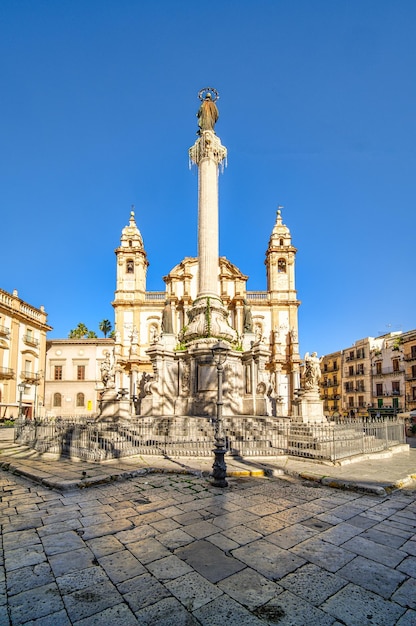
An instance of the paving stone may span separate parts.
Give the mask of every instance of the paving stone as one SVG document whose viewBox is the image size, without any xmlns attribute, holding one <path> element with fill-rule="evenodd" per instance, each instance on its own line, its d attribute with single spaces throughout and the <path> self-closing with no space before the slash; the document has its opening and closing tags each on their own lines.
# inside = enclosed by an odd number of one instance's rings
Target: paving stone
<svg viewBox="0 0 416 626">
<path fill-rule="evenodd" d="M 405 573 L 414 578 L 416 578 L 416 557 L 412 556 L 409 556 L 401 562 L 397 569 Z"/>
<path fill-rule="evenodd" d="M 96 566 L 92 566 L 84 569 L 79 568 L 77 570 L 56 578 L 56 581 L 62 595 L 70 594 L 76 591 L 90 587 L 95 584 L 103 582 L 108 582 L 108 577 L 104 570 Z"/>
<path fill-rule="evenodd" d="M 79 549 L 51 556 L 48 560 L 55 576 L 60 576 L 80 569 L 84 569 L 93 565 L 94 557 L 93 553 L 86 547 L 83 547 Z"/>
<path fill-rule="evenodd" d="M 284 591 L 273 600 L 254 611 L 254 614 L 271 624 L 277 623 L 281 626 L 294 626 L 308 624 L 308 626 L 331 626 L 334 621 L 332 617 L 326 614 L 309 603 L 288 591 Z"/>
<path fill-rule="evenodd" d="M 45 562 L 39 564 L 21 568 L 8 572 L 7 577 L 7 591 L 10 596 L 42 586 L 54 582 L 53 575 L 49 563 Z"/>
<path fill-rule="evenodd" d="M 232 555 L 268 578 L 274 580 L 278 580 L 290 572 L 295 570 L 306 562 L 304 559 L 271 543 L 266 540 L 262 539 L 232 551 Z"/>
<path fill-rule="evenodd" d="M 107 535 L 103 537 L 99 537 L 86 541 L 87 545 L 91 550 L 97 558 L 103 556 L 122 550 L 124 550 L 124 546 L 119 540 L 114 537 L 110 535 Z"/>
<path fill-rule="evenodd" d="M 395 568 L 406 556 L 406 553 L 401 551 L 372 541 L 366 538 L 359 536 L 360 537 L 355 537 L 343 544 L 343 547 L 355 553 L 381 563 L 389 567 Z"/>
<path fill-rule="evenodd" d="M 145 608 L 138 610 L 135 614 L 138 619 L 140 626 L 170 626 L 197 626 L 198 622 L 194 619 L 176 598 L 165 598 Z"/>
<path fill-rule="evenodd" d="M 357 528 L 366 529 L 370 528 L 375 525 L 375 521 L 370 519 L 371 518 L 366 517 L 362 514 L 355 516 L 348 519 L 348 523 L 351 525 L 359 527 Z"/>
<path fill-rule="evenodd" d="M 234 549 L 239 548 L 240 544 L 232 540 L 227 537 L 222 533 L 218 533 L 205 538 L 219 548 L 224 552 L 229 552 Z"/>
<path fill-rule="evenodd" d="M 339 620 L 347 626 L 393 626 L 397 624 L 399 618 L 404 614 L 405 609 L 398 604 L 386 601 L 378 595 L 372 592 L 352 584 L 349 584 L 334 595 L 321 605 L 321 609 Z"/>
<path fill-rule="evenodd" d="M 147 564 L 147 568 L 156 578 L 162 582 L 173 579 L 190 572 L 191 568 L 188 564 L 173 554 L 169 556 Z M 178 550 L 183 550 L 187 548 L 181 548 Z"/>
<path fill-rule="evenodd" d="M 315 515 L 303 509 L 296 507 L 297 508 L 292 508 L 288 510 L 283 510 L 276 514 L 276 517 L 288 523 L 288 524 L 292 524 L 299 523 L 312 517 Z"/>
<path fill-rule="evenodd" d="M 193 612 L 193 614 L 198 621 L 193 623 L 205 626 L 264 626 L 265 622 L 253 616 L 251 612 L 246 609 L 240 604 L 231 598 L 222 596 L 203 606 Z M 166 626 L 174 626 L 173 622 L 166 622 Z"/>
<path fill-rule="evenodd" d="M 416 611 L 408 609 L 406 612 L 396 623 L 395 626 L 414 626 L 416 623 Z"/>
<path fill-rule="evenodd" d="M 120 519 L 118 520 L 113 520 L 107 523 L 89 526 L 82 531 L 82 535 L 83 540 L 86 540 L 107 535 L 118 533 L 132 528 L 132 524 L 131 520 Z"/>
<path fill-rule="evenodd" d="M 189 535 L 184 531 L 179 529 L 164 533 L 157 537 L 159 542 L 164 545 L 170 550 L 174 550 L 178 548 L 186 545 L 192 542 L 195 539 Z"/>
<path fill-rule="evenodd" d="M 73 626 L 70 621 L 67 614 L 66 610 L 63 610 L 32 620 L 25 622 L 25 626 Z"/>
<path fill-rule="evenodd" d="M 392 600 L 407 608 L 416 609 L 416 580 L 412 578 L 405 581 L 397 590 L 392 596 Z"/>
<path fill-rule="evenodd" d="M 67 611 L 71 621 L 74 622 L 91 616 L 113 606 L 119 605 L 122 601 L 122 597 L 114 586 L 109 582 L 104 582 L 85 588 L 63 596 L 63 600 Z"/>
<path fill-rule="evenodd" d="M 25 567 L 35 565 L 44 562 L 46 559 L 43 547 L 40 543 L 35 545 L 19 548 L 5 552 L 5 568 L 8 572 Z"/>
<path fill-rule="evenodd" d="M 401 547 L 405 543 L 405 539 L 396 535 L 393 535 L 389 533 L 383 532 L 374 528 L 369 528 L 361 533 L 360 537 L 367 539 L 388 547 L 397 549 Z"/>
<path fill-rule="evenodd" d="M 124 604 L 121 604 L 114 606 L 81 620 L 74 622 L 72 626 L 98 626 L 120 624 L 124 626 L 138 626 L 139 622 L 130 609 Z"/>
<path fill-rule="evenodd" d="M 317 531 L 301 524 L 294 524 L 280 530 L 277 532 L 267 535 L 267 540 L 281 548 L 288 549 L 316 535 Z"/>
<path fill-rule="evenodd" d="M 68 530 L 76 530 L 83 526 L 80 521 L 80 518 L 76 518 L 58 522 L 56 523 L 49 523 L 50 519 L 46 518 L 44 521 L 45 525 L 36 528 L 38 534 L 41 538 L 46 536 L 59 533 Z"/>
<path fill-rule="evenodd" d="M 179 559 L 183 560 L 213 584 L 240 570 L 245 567 L 242 563 L 231 556 L 226 555 L 224 552 L 211 543 L 205 540 L 200 540 L 176 550 L 175 554 Z"/>
<path fill-rule="evenodd" d="M 327 571 L 313 564 L 306 564 L 283 578 L 279 582 L 280 585 L 294 594 L 299 596 L 316 606 L 318 606 L 346 585 L 347 581 L 336 574 Z"/>
<path fill-rule="evenodd" d="M 60 594 L 56 584 L 53 583 L 45 585 L 30 590 L 24 591 L 9 598 L 9 605 L 13 624 L 22 624 L 27 621 L 27 618 L 32 619 L 40 618 L 59 611 L 64 608 Z"/>
<path fill-rule="evenodd" d="M 48 556 L 76 550 L 84 547 L 83 541 L 75 531 L 66 531 L 63 532 L 43 537 L 42 540 L 45 552 Z"/>
<path fill-rule="evenodd" d="M 141 526 L 119 532 L 117 532 L 115 536 L 118 540 L 124 544 L 126 544 L 143 539 L 147 537 L 152 537 L 157 536 L 158 532 L 152 525 L 146 524 Z"/>
<path fill-rule="evenodd" d="M 355 555 L 341 547 L 329 543 L 322 540 L 318 537 L 314 537 L 290 549 L 292 553 L 329 571 L 334 573 L 344 565 L 354 558 Z"/>
<path fill-rule="evenodd" d="M 41 543 L 37 531 L 34 529 L 29 529 L 24 531 L 8 533 L 4 535 L 3 545 L 5 550 L 10 550 L 27 546 L 30 546 Z"/>
<path fill-rule="evenodd" d="M 411 555 L 416 556 L 416 539 L 415 541 L 411 540 L 413 541 L 408 541 L 404 543 L 401 547 L 402 550 Z"/>
<path fill-rule="evenodd" d="M 219 582 L 218 587 L 241 604 L 252 610 L 266 603 L 279 594 L 283 592 L 283 588 L 279 585 L 266 578 L 251 568 L 245 568 L 245 569 Z"/>
<path fill-rule="evenodd" d="M 146 573 L 138 576 L 125 581 L 117 585 L 118 591 L 123 594 L 123 598 L 128 604 L 132 611 L 135 612 L 145 607 L 155 603 L 162 599 L 171 596 L 166 587 L 159 582 L 153 575 Z"/>
<path fill-rule="evenodd" d="M 339 570 L 338 575 L 364 588 L 377 593 L 385 598 L 389 598 L 401 583 L 405 580 L 406 576 L 398 571 L 364 557 L 359 556 Z"/>
<path fill-rule="evenodd" d="M 278 518 L 273 514 L 255 520 L 251 522 L 244 524 L 248 527 L 260 533 L 264 536 L 268 535 L 281 529 L 286 527 L 289 524 Z"/>
<path fill-rule="evenodd" d="M 165 583 L 167 589 L 190 611 L 192 611 L 210 602 L 214 599 L 222 595 L 221 589 L 211 583 L 205 578 L 196 572 L 190 572 L 190 573 Z"/>
<path fill-rule="evenodd" d="M 99 562 L 113 583 L 118 583 L 125 580 L 139 575 L 145 572 L 145 568 L 135 556 L 128 551 L 125 550 L 105 556 L 99 558 Z"/>
<path fill-rule="evenodd" d="M 214 518 L 213 521 L 214 524 L 224 530 L 242 524 L 258 519 L 258 516 L 254 515 L 255 514 L 243 510 L 225 514 Z"/>
<path fill-rule="evenodd" d="M 141 541 L 130 543 L 126 546 L 128 549 L 141 563 L 146 564 L 170 555 L 170 551 L 162 544 L 157 540 L 153 538 L 148 538 Z"/>
</svg>

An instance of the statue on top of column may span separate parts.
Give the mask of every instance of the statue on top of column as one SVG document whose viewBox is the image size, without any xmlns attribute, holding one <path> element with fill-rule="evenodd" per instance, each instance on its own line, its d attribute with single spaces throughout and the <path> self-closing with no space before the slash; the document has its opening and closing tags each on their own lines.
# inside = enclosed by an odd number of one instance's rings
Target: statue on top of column
<svg viewBox="0 0 416 626">
<path fill-rule="evenodd" d="M 214 127 L 219 117 L 218 109 L 215 103 L 219 96 L 217 91 L 212 88 L 205 88 L 199 91 L 198 97 L 201 101 L 201 105 L 197 113 L 198 123 L 199 129 L 198 134 L 206 130 L 210 130 L 214 131 Z M 205 98 L 202 97 L 205 93 Z"/>
</svg>

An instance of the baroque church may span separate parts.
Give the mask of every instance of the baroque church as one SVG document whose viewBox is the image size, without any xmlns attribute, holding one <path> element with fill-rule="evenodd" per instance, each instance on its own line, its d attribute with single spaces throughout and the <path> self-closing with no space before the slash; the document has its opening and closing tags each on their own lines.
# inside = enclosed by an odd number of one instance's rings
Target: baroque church
<svg viewBox="0 0 416 626">
<path fill-rule="evenodd" d="M 183 332 L 188 323 L 188 313 L 198 294 L 198 257 L 186 257 L 163 278 L 166 285 L 165 292 L 146 291 L 146 277 L 148 260 L 144 242 L 132 211 L 128 225 L 122 231 L 120 245 L 115 251 L 117 261 L 116 288 L 113 304 L 115 315 L 115 346 L 114 361 L 115 387 L 132 400 L 138 415 L 154 414 L 201 415 L 212 414 L 215 383 L 204 370 L 212 371 L 209 353 L 196 339 L 190 347 L 183 340 Z M 229 324 L 236 332 L 230 355 L 225 366 L 225 414 L 290 416 L 294 413 L 300 380 L 300 359 L 298 341 L 298 301 L 295 286 L 295 263 L 296 249 L 293 245 L 289 228 L 283 222 L 279 208 L 266 253 L 267 291 L 246 291 L 247 276 L 225 257 L 219 257 L 217 265 L 217 292 L 227 312 Z M 169 376 L 165 368 L 169 364 Z"/>
</svg>

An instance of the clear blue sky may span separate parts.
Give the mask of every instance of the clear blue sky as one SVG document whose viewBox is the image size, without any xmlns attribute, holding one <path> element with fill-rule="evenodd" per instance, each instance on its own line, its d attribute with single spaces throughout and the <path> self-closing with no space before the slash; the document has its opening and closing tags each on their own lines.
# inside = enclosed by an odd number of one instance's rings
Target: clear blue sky
<svg viewBox="0 0 416 626">
<path fill-rule="evenodd" d="M 214 86 L 220 93 L 217 133 L 229 152 L 228 167 L 220 179 L 220 251 L 249 276 L 248 288 L 266 289 L 264 257 L 278 204 L 284 205 L 283 216 L 297 248 L 300 350 L 326 353 L 346 347 L 361 337 L 416 327 L 415 253 L 416 143 L 416 1 L 410 0 L 242 0 L 202 3 L 180 0 L 1 0 L 0 9 L 1 100 L 0 105 L 0 200 L 1 212 L 0 287 L 8 291 L 17 289 L 21 298 L 35 306 L 45 305 L 55 337 L 64 337 L 81 321 L 97 332 L 100 319 L 113 319 L 112 301 L 115 287 L 115 250 L 133 203 L 150 262 L 147 290 L 163 290 L 162 276 L 184 257 L 196 255 L 197 177 L 188 167 L 187 151 L 196 139 L 197 92 L 204 86 Z"/>
</svg>

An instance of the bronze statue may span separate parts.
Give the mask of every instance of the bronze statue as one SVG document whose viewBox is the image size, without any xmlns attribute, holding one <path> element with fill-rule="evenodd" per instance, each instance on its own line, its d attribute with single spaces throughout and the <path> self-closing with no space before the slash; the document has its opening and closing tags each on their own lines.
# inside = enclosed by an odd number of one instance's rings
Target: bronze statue
<svg viewBox="0 0 416 626">
<path fill-rule="evenodd" d="M 219 117 L 218 109 L 215 102 L 218 98 L 218 95 L 216 91 L 210 88 L 199 91 L 199 96 L 202 102 L 200 107 L 197 113 L 199 132 L 207 130 L 214 130 L 214 127 Z M 205 91 L 205 97 L 202 101 L 202 95 Z M 215 99 L 212 98 L 212 92 L 214 93 Z"/>
</svg>

